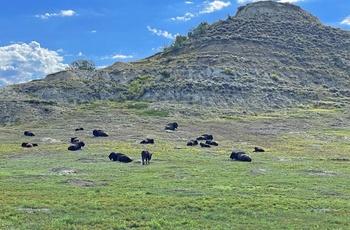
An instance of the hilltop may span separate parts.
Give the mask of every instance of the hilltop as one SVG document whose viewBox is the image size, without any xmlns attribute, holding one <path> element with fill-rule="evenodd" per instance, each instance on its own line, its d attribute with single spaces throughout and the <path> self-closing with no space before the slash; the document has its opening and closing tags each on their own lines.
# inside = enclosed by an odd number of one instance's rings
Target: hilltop
<svg viewBox="0 0 350 230">
<path fill-rule="evenodd" d="M 48 75 L 45 79 L 9 86 L 0 91 L 6 105 L 1 115 L 10 117 L 14 106 L 10 99 L 16 97 L 17 104 L 22 102 L 21 108 L 30 103 L 57 106 L 71 104 L 76 105 L 101 100 L 122 102 L 127 100 L 141 101 L 181 103 L 192 105 L 214 106 L 220 108 L 241 108 L 246 111 L 267 111 L 272 109 L 291 108 L 303 105 L 307 106 L 341 108 L 348 105 L 350 93 L 350 32 L 324 25 L 316 17 L 299 7 L 292 4 L 269 1 L 261 1 L 239 7 L 235 15 L 211 24 L 203 23 L 189 32 L 187 36 L 179 36 L 173 45 L 154 55 L 138 61 L 125 63 L 118 62 L 106 68 L 94 71 L 64 71 Z"/>
</svg>

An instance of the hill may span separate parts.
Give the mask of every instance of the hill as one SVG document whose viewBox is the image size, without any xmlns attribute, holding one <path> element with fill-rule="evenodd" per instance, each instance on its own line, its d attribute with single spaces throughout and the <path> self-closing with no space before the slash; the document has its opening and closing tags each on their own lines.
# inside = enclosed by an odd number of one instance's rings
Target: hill
<svg viewBox="0 0 350 230">
<path fill-rule="evenodd" d="M 70 104 L 76 105 L 93 101 L 104 100 L 122 102 L 128 100 L 193 104 L 223 108 L 241 108 L 242 110 L 255 112 L 300 106 L 307 106 L 340 108 L 348 105 L 350 93 L 350 32 L 324 25 L 314 16 L 294 4 L 263 1 L 239 7 L 235 15 L 216 22 L 210 25 L 204 22 L 190 31 L 187 36 L 178 36 L 174 43 L 162 52 L 138 61 L 126 63 L 118 62 L 106 68 L 94 71 L 64 71 L 48 75 L 45 79 L 9 86 L 0 91 L 7 108 L 12 108 L 20 103 L 22 108 L 27 105 L 39 104 L 60 106 Z M 0 115 L 11 117 L 11 111 L 4 109 Z M 10 98 L 16 98 L 16 105 L 12 104 Z"/>
</svg>

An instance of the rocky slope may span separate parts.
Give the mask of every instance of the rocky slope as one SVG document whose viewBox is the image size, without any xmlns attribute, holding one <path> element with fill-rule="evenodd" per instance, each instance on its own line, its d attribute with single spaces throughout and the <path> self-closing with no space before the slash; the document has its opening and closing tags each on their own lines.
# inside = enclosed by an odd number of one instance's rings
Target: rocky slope
<svg viewBox="0 0 350 230">
<path fill-rule="evenodd" d="M 65 71 L 48 75 L 45 79 L 33 81 L 28 83 L 9 86 L 7 90 L 13 90 L 17 95 L 48 101 L 77 104 L 97 100 L 110 100 L 114 101 L 135 100 L 187 102 L 193 104 L 213 105 L 226 108 L 238 106 L 251 110 L 266 110 L 272 108 L 294 107 L 303 104 L 307 105 L 340 107 L 347 106 L 350 93 L 350 32 L 324 25 L 314 16 L 293 4 L 262 1 L 239 7 L 235 15 L 211 24 L 200 25 L 180 41 L 163 51 L 152 56 L 135 62 L 125 63 L 118 62 L 104 69 L 91 72 L 83 71 Z"/>
</svg>

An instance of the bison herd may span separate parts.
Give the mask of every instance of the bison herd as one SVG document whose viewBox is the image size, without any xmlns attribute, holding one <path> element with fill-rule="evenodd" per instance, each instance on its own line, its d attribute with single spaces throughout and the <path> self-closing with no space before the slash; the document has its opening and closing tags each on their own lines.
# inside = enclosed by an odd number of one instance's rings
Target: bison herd
<svg viewBox="0 0 350 230">
<path fill-rule="evenodd" d="M 212 146 L 218 146 L 219 144 L 215 141 L 213 141 L 214 137 L 210 134 L 204 134 L 200 136 L 187 142 L 187 146 L 195 146 L 199 145 L 203 148 L 209 148 Z M 128 163 L 133 161 L 133 159 L 123 153 L 119 153 L 111 152 L 108 157 L 112 161 L 116 161 L 124 163 Z M 251 162 L 252 160 L 250 156 L 244 152 L 239 151 L 238 153 L 233 151 L 230 156 L 232 160 L 248 162 Z M 68 150 L 72 151 L 81 150 L 81 148 L 85 146 L 85 143 L 76 137 L 72 137 L 70 141 L 71 142 L 68 148 Z M 142 165 L 149 164 L 152 157 L 152 153 L 145 149 L 141 151 Z M 95 129 L 92 133 L 94 137 L 108 137 L 109 135 L 104 131 L 99 129 Z M 165 130 L 168 131 L 168 130 L 175 131 L 178 127 L 178 123 L 174 122 L 175 123 L 170 123 L 165 126 Z M 27 142 L 23 142 L 21 146 L 24 147 L 29 148 L 37 146 L 39 144 Z M 154 139 L 148 138 L 141 141 L 140 144 L 155 144 Z M 28 131 L 24 131 L 24 136 L 35 136 L 34 132 Z M 253 152 L 265 152 L 265 150 L 259 147 L 255 147 Z M 84 130 L 84 128 L 78 128 L 74 130 L 76 131 Z"/>
</svg>

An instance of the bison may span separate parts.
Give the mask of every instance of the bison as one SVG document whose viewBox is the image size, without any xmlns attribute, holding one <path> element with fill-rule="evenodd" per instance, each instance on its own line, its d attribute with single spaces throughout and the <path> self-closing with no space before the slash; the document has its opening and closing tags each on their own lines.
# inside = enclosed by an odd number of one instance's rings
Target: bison
<svg viewBox="0 0 350 230">
<path fill-rule="evenodd" d="M 194 146 L 198 145 L 198 141 L 196 140 L 191 140 L 187 142 L 187 146 Z"/>
<path fill-rule="evenodd" d="M 174 131 L 178 128 L 178 123 L 176 122 L 172 122 L 174 123 L 169 123 L 165 126 L 165 130 L 169 130 Z"/>
<path fill-rule="evenodd" d="M 83 148 L 85 145 L 85 143 L 81 141 L 77 141 L 79 142 L 75 142 L 71 144 L 68 148 L 68 150 L 73 151 L 80 150 L 82 146 Z"/>
<path fill-rule="evenodd" d="M 75 131 L 80 131 L 85 129 L 81 127 L 80 128 L 76 128 Z"/>
<path fill-rule="evenodd" d="M 35 133 L 30 131 L 24 131 L 24 135 L 27 136 L 35 136 Z"/>
<path fill-rule="evenodd" d="M 93 136 L 98 137 L 106 137 L 109 135 L 107 133 L 102 130 L 95 130 L 97 129 L 93 130 Z"/>
<path fill-rule="evenodd" d="M 142 161 L 142 165 L 146 164 L 150 164 L 149 163 L 152 157 L 152 155 L 149 151 L 145 150 L 144 149 L 141 153 Z"/>
<path fill-rule="evenodd" d="M 146 139 L 141 141 L 140 144 L 154 144 L 154 139 L 148 138 Z"/>
<path fill-rule="evenodd" d="M 254 150 L 254 152 L 265 152 L 265 150 L 261 148 L 257 147 L 255 147 Z"/>
<path fill-rule="evenodd" d="M 206 140 L 206 142 L 205 143 L 210 145 L 217 146 L 218 146 L 218 143 L 214 141 L 210 140 Z"/>
<path fill-rule="evenodd" d="M 205 134 L 201 135 L 201 136 L 196 139 L 198 140 L 213 140 L 213 136 L 209 134 Z"/>
<path fill-rule="evenodd" d="M 212 146 L 208 145 L 210 144 L 200 143 L 200 146 L 204 148 L 210 148 Z"/>
<path fill-rule="evenodd" d="M 122 153 L 117 153 L 113 152 L 109 154 L 109 159 L 113 161 L 117 161 L 125 163 L 128 163 L 134 161 L 131 158 Z"/>
<path fill-rule="evenodd" d="M 252 161 L 251 157 L 244 152 L 232 152 L 230 156 L 230 157 L 232 160 L 243 161 L 250 162 Z"/>
<path fill-rule="evenodd" d="M 38 146 L 38 144 L 34 143 L 23 142 L 21 145 L 23 147 L 29 148 Z"/>
</svg>

